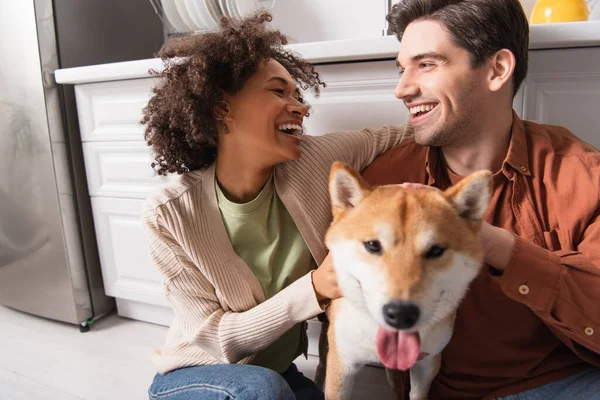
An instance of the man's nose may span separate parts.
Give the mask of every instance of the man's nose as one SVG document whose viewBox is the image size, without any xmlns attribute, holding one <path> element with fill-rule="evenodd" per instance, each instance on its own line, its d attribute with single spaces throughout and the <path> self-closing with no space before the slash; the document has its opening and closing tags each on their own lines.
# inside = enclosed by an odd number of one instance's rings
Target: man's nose
<svg viewBox="0 0 600 400">
<path fill-rule="evenodd" d="M 409 99 L 417 96 L 419 92 L 419 88 L 417 84 L 411 78 L 408 73 L 404 73 L 401 77 L 395 89 L 394 93 L 397 98 L 401 100 Z"/>
</svg>

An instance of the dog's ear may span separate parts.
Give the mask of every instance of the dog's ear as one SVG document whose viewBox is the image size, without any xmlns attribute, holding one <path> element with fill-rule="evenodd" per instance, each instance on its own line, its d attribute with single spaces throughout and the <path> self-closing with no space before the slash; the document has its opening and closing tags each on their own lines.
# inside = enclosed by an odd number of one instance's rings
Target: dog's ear
<svg viewBox="0 0 600 400">
<path fill-rule="evenodd" d="M 445 191 L 444 195 L 454 206 L 462 218 L 473 221 L 480 221 L 483 217 L 488 208 L 492 193 L 492 174 L 488 171 L 481 170 L 473 173 L 465 178 L 460 182 Z"/>
<path fill-rule="evenodd" d="M 331 198 L 332 212 L 335 219 L 339 213 L 349 208 L 355 207 L 371 190 L 370 186 L 362 177 L 346 164 L 342 162 L 337 161 L 332 164 L 329 181 L 329 190 Z"/>
</svg>

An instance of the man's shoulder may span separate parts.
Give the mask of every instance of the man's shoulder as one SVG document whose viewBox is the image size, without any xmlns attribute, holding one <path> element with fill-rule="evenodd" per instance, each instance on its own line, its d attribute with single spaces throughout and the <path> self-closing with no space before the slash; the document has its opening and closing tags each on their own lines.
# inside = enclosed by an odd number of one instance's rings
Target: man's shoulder
<svg viewBox="0 0 600 400">
<path fill-rule="evenodd" d="M 425 164 L 427 156 L 427 147 L 417 144 L 413 137 L 406 139 L 374 160 L 372 164 L 363 171 L 363 176 L 371 185 L 379 185 L 400 183 L 407 182 L 421 182 L 425 174 Z"/>
<path fill-rule="evenodd" d="M 554 157 L 559 160 L 570 159 L 577 160 L 585 166 L 595 168 L 600 167 L 600 151 L 590 144 L 581 139 L 568 129 L 561 126 L 542 124 L 530 121 L 523 121 L 525 125 L 525 130 L 531 146 L 534 157 Z"/>
</svg>

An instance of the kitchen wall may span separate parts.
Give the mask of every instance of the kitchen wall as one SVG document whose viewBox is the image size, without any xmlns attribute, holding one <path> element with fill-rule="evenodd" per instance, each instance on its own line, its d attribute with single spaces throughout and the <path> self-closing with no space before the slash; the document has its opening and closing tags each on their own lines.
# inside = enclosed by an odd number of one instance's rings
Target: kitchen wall
<svg viewBox="0 0 600 400">
<path fill-rule="evenodd" d="M 163 24 L 155 12 L 149 0 L 54 0 L 54 12 L 56 25 L 58 45 L 60 50 L 60 64 L 61 68 L 152 58 L 163 43 Z"/>
<path fill-rule="evenodd" d="M 331 40 L 352 39 L 381 36 L 385 26 L 386 4 L 388 0 L 361 0 L 357 1 L 339 0 L 277 0 L 271 11 L 273 18 L 272 26 L 289 35 L 294 43 L 315 42 Z"/>
<path fill-rule="evenodd" d="M 277 0 L 271 11 L 273 18 L 273 26 L 290 36 L 293 43 L 317 42 L 333 40 L 366 38 L 382 36 L 382 32 L 386 27 L 385 17 L 387 12 L 388 0 L 355 0 L 351 1 L 345 0 Z M 524 10 L 529 18 L 536 0 L 521 0 Z M 392 0 L 390 4 L 395 4 L 401 0 Z"/>
</svg>

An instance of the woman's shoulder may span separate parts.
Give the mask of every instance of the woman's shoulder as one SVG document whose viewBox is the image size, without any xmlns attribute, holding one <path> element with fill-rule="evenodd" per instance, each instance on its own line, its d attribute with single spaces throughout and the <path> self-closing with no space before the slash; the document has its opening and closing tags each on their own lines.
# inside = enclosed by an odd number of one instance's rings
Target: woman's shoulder
<svg viewBox="0 0 600 400">
<path fill-rule="evenodd" d="M 207 179 L 207 173 L 205 169 L 200 171 L 193 171 L 179 175 L 169 176 L 166 183 L 160 185 L 148 195 L 144 203 L 144 213 L 156 213 L 159 208 L 171 203 L 178 202 L 183 198 L 187 200 L 190 196 L 195 198 L 202 196 L 202 182 Z"/>
</svg>

